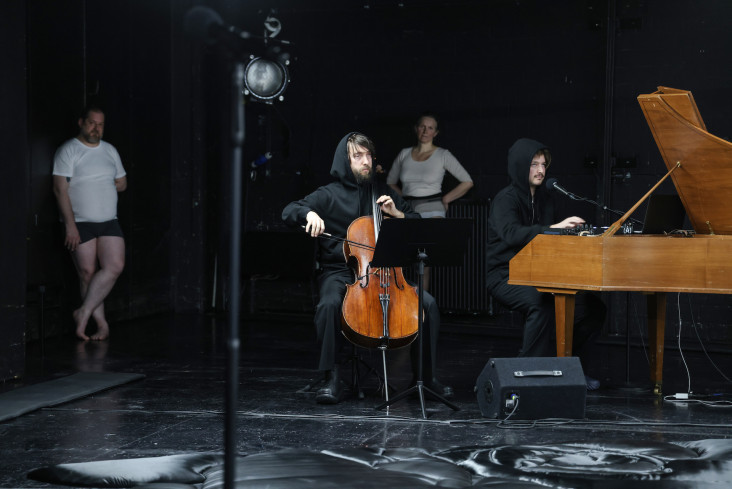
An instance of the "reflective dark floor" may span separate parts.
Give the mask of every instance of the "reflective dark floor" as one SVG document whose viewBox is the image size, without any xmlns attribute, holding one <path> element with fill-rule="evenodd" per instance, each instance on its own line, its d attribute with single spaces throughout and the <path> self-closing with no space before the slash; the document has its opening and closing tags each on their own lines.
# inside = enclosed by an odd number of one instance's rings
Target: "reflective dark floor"
<svg viewBox="0 0 732 489">
<path fill-rule="evenodd" d="M 427 417 L 423 419 L 419 398 L 409 397 L 385 409 L 376 409 L 383 401 L 376 376 L 362 372 L 363 400 L 351 393 L 338 405 L 317 405 L 310 387 L 319 381 L 313 328 L 309 316 L 245 317 L 241 328 L 239 397 L 235 439 L 238 453 L 247 454 L 290 447 L 317 449 L 357 447 L 411 447 L 437 449 L 462 446 L 626 440 L 684 441 L 732 437 L 729 408 L 718 402 L 732 399 L 732 385 L 724 378 L 732 373 L 730 355 L 687 352 L 683 355 L 671 348 L 666 351 L 664 395 L 693 390 L 693 402 L 675 403 L 653 395 L 650 390 L 624 390 L 608 386 L 646 379 L 648 366 L 641 351 L 633 359 L 632 380 L 621 343 L 597 345 L 589 368 L 604 381 L 602 389 L 588 393 L 585 420 L 507 422 L 482 417 L 474 392 L 475 381 L 489 358 L 514 357 L 520 343 L 516 333 L 501 334 L 472 320 L 446 318 L 442 331 L 439 372 L 442 381 L 453 386 L 458 412 L 435 400 L 425 400 Z M 47 339 L 42 352 L 39 344 L 28 344 L 27 374 L 23 379 L 0 386 L 3 391 L 79 372 L 100 371 L 143 373 L 147 378 L 52 408 L 44 408 L 0 424 L 0 445 L 3 454 L 0 487 L 50 487 L 25 478 L 30 469 L 54 464 L 187 453 L 224 451 L 224 400 L 226 388 L 226 318 L 201 315 L 162 315 L 114 325 L 110 341 L 81 343 L 70 337 Z M 396 392 L 408 387 L 412 375 L 407 350 L 388 351 L 388 380 Z M 378 370 L 382 369 L 379 352 L 362 350 L 362 360 Z M 346 358 L 351 350 L 347 344 L 342 351 Z"/>
</svg>

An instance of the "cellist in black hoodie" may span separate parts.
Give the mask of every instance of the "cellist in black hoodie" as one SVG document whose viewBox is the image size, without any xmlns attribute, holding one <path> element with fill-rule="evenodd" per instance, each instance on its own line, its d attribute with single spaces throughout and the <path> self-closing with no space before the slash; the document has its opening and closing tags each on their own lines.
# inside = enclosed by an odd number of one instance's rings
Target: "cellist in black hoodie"
<svg viewBox="0 0 732 489">
<path fill-rule="evenodd" d="M 533 287 L 508 284 L 509 274 L 509 261 L 536 236 L 552 228 L 573 228 L 584 223 L 584 219 L 574 216 L 559 221 L 556 214 L 554 198 L 543 185 L 547 170 L 551 162 L 551 154 L 546 146 L 536 140 L 521 138 L 512 145 L 508 153 L 508 170 L 510 185 L 501 190 L 492 201 L 489 220 L 486 254 L 486 284 L 489 291 L 496 300 L 511 309 L 521 311 L 525 316 L 522 348 L 518 356 L 537 357 L 556 356 L 554 309 L 554 300 L 551 294 L 539 292 Z M 591 294 L 585 294 L 579 299 L 573 339 L 574 350 L 579 352 L 590 336 L 601 327 L 605 319 L 606 307 L 599 298 Z M 600 383 L 588 377 L 588 389 L 598 388 Z"/>
<path fill-rule="evenodd" d="M 336 149 L 330 174 L 338 180 L 319 188 L 304 198 L 288 204 L 283 211 L 282 218 L 290 226 L 302 225 L 311 236 L 316 237 L 326 232 L 336 237 L 345 238 L 350 224 L 359 217 L 372 214 L 372 203 L 375 198 L 383 213 L 396 218 L 421 218 L 400 196 L 385 184 L 372 178 L 374 146 L 370 139 L 359 133 L 349 133 L 341 139 Z M 320 403 L 333 404 L 340 401 L 342 390 L 336 358 L 336 346 L 341 326 L 341 308 L 347 285 L 355 282 L 354 274 L 345 261 L 340 241 L 318 238 L 318 264 L 317 279 L 319 290 L 319 301 L 316 307 L 314 320 L 318 339 L 321 345 L 319 369 L 325 372 L 326 384 L 316 392 L 316 401 Z M 451 397 L 453 393 L 450 387 L 441 385 L 435 377 L 436 347 L 440 321 L 438 308 L 432 296 L 424 291 L 423 304 L 425 312 L 425 321 L 423 328 L 425 350 L 424 355 L 424 384 L 443 397 Z M 417 370 L 418 342 L 413 342 L 411 352 L 413 371 Z"/>
</svg>

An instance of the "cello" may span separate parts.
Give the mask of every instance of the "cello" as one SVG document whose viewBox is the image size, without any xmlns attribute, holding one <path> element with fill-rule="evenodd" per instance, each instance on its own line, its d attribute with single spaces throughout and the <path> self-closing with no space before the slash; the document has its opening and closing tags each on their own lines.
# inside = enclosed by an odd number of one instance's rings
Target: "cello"
<svg viewBox="0 0 732 489">
<path fill-rule="evenodd" d="M 372 268 L 370 264 L 379 232 L 382 215 L 381 210 L 374 197 L 372 201 L 372 215 L 357 218 L 349 226 L 346 239 L 343 243 L 343 250 L 346 261 L 356 274 L 356 281 L 348 286 L 343 300 L 342 313 L 342 332 L 347 339 L 356 345 L 371 348 L 378 348 L 383 350 L 407 346 L 418 336 L 419 302 L 416 288 L 406 282 L 401 267 Z"/>
</svg>

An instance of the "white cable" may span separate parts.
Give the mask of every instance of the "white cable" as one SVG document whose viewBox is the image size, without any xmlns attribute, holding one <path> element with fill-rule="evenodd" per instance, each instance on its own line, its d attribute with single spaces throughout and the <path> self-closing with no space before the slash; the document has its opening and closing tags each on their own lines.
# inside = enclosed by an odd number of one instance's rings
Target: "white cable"
<svg viewBox="0 0 732 489">
<path fill-rule="evenodd" d="M 708 401 L 700 399 L 682 398 L 677 397 L 679 394 L 674 395 L 664 396 L 664 401 L 673 403 L 689 405 L 687 404 L 700 404 L 707 407 L 728 408 L 732 407 L 732 401 L 725 400 L 715 401 Z"/>
<path fill-rule="evenodd" d="M 497 424 L 497 427 L 501 427 L 505 422 L 509 420 L 510 417 L 514 415 L 514 414 L 518 408 L 520 397 L 514 394 L 512 397 L 512 400 L 515 401 L 514 404 L 512 411 L 502 420 Z"/>
<path fill-rule="evenodd" d="M 678 348 L 682 361 L 687 373 L 688 384 L 687 393 L 691 395 L 691 381 L 690 372 L 681 347 L 681 338 L 682 322 L 680 308 L 680 291 L 677 294 L 677 307 L 679 324 L 678 333 Z"/>
</svg>

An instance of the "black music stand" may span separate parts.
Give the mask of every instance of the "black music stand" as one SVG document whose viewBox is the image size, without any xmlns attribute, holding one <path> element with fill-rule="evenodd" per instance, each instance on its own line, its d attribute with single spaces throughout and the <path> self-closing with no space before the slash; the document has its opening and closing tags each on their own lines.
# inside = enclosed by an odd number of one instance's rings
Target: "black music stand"
<svg viewBox="0 0 732 489">
<path fill-rule="evenodd" d="M 419 357 L 418 377 L 415 385 L 377 407 L 381 409 L 404 398 L 416 390 L 419 396 L 423 418 L 426 418 L 424 399 L 424 391 L 428 392 L 440 401 L 454 410 L 459 410 L 458 407 L 424 385 L 423 378 L 423 278 L 425 264 L 452 266 L 463 265 L 463 257 L 472 228 L 472 219 L 387 219 L 382 222 L 372 260 L 370 264 L 372 268 L 401 267 L 418 262 L 419 285 L 418 290 L 418 325 Z"/>
</svg>

